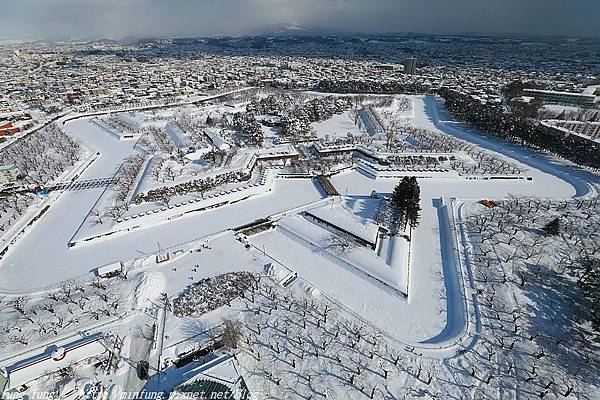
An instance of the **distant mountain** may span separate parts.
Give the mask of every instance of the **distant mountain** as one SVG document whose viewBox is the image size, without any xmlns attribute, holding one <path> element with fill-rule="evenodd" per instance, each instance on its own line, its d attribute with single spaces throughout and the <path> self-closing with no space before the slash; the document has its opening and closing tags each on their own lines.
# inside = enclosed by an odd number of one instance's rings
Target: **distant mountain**
<svg viewBox="0 0 600 400">
<path fill-rule="evenodd" d="M 272 41 L 282 41 L 293 40 L 297 38 L 303 41 L 322 40 L 333 37 L 348 37 L 352 35 L 350 32 L 344 32 L 337 30 L 305 27 L 297 25 L 273 25 L 268 28 L 254 31 L 250 31 L 233 35 L 221 35 L 190 37 L 165 37 L 145 38 L 132 36 L 121 39 L 119 43 L 125 45 L 139 44 L 162 43 L 168 42 L 179 45 L 188 45 L 198 43 L 204 43 L 222 46 L 258 43 L 266 43 Z"/>
<path fill-rule="evenodd" d="M 272 25 L 255 31 L 251 31 L 235 36 L 309 36 L 345 36 L 353 34 L 351 32 L 325 28 L 308 27 L 294 24 L 292 25 Z"/>
</svg>

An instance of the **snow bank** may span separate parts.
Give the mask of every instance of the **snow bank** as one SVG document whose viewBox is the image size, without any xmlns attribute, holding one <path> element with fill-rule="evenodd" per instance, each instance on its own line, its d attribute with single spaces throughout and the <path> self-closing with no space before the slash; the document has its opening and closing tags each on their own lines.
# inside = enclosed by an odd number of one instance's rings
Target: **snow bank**
<svg viewBox="0 0 600 400">
<path fill-rule="evenodd" d="M 165 280 L 164 276 L 161 272 L 153 271 L 144 273 L 143 277 L 135 290 L 136 308 L 146 308 L 150 301 L 156 300 L 165 289 Z"/>
</svg>

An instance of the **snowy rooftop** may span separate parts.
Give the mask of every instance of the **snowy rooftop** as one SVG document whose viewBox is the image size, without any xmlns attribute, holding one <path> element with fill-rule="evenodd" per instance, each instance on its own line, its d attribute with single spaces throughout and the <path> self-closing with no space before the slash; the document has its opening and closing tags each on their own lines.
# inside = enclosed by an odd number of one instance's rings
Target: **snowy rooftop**
<svg viewBox="0 0 600 400">
<path fill-rule="evenodd" d="M 19 361 L 3 368 L 6 372 L 8 376 L 8 389 L 16 388 L 31 381 L 39 378 L 47 374 L 68 366 L 99 355 L 106 351 L 105 346 L 101 343 L 102 333 L 98 333 L 72 342 L 50 346 L 42 353 Z"/>
</svg>

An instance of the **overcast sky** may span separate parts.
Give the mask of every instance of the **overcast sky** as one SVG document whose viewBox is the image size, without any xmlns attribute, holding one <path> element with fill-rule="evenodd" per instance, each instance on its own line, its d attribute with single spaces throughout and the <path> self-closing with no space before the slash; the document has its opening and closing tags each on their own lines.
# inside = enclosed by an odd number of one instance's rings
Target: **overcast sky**
<svg viewBox="0 0 600 400">
<path fill-rule="evenodd" d="M 351 32 L 495 33 L 510 33 L 579 36 L 600 36 L 600 0 L 0 0 L 0 38 L 31 39 L 91 38 L 122 38 L 128 36 L 148 37 L 163 36 L 207 36 L 264 32 L 278 26 L 295 25 L 317 29 L 322 28 Z"/>
</svg>

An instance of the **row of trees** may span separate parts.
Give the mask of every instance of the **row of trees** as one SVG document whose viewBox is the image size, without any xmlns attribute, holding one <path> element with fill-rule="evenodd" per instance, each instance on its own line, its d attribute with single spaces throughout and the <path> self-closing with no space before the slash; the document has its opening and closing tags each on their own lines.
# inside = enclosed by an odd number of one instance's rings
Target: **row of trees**
<svg viewBox="0 0 600 400">
<path fill-rule="evenodd" d="M 537 121 L 524 118 L 512 113 L 505 113 L 499 105 L 482 104 L 468 95 L 446 88 L 442 88 L 437 92 L 445 101 L 446 108 L 457 118 L 468 123 L 478 130 L 496 137 L 509 140 L 543 151 L 550 152 L 577 164 L 587 166 L 595 170 L 600 170 L 600 144 L 575 135 L 568 135 L 556 129 L 541 124 Z"/>
<path fill-rule="evenodd" d="M 417 141 L 420 149 L 435 152 L 445 152 L 449 153 L 459 151 L 463 151 L 473 159 L 474 163 L 471 163 L 463 159 L 456 159 L 452 160 L 451 167 L 459 172 L 467 174 L 510 174 L 517 175 L 523 173 L 524 169 L 513 162 L 508 161 L 483 150 L 479 147 L 463 140 L 458 139 L 449 135 L 427 129 L 418 128 L 408 125 L 400 127 L 404 133 Z"/>
<path fill-rule="evenodd" d="M 316 97 L 300 105 L 287 115 L 282 118 L 281 135 L 296 138 L 312 134 L 310 124 L 316 122 L 328 119 L 334 115 L 339 114 L 351 108 L 353 103 L 347 98 L 329 96 L 327 97 Z"/>
<path fill-rule="evenodd" d="M 237 358 L 245 374 L 257 390 L 261 390 L 269 398 L 374 398 L 405 398 L 427 393 L 433 398 L 437 398 L 434 368 L 427 366 L 428 360 L 418 361 L 413 349 L 403 349 L 393 344 L 373 326 L 355 318 L 350 318 L 334 303 L 327 298 L 314 298 L 309 295 L 293 290 L 287 290 L 264 277 L 256 287 L 251 287 L 244 299 L 242 336 L 238 342 Z M 406 379 L 411 379 L 410 384 L 406 384 Z"/>
<path fill-rule="evenodd" d="M 66 135 L 56 124 L 52 124 L 30 135 L 29 135 L 0 151 L 0 165 L 16 164 L 23 177 L 24 182 L 28 184 L 40 184 L 44 185 L 60 176 L 63 172 L 73 165 L 80 159 L 81 149 L 78 142 L 70 136 Z"/>
<path fill-rule="evenodd" d="M 153 154 L 159 151 L 166 154 L 172 154 L 176 149 L 176 147 L 165 130 L 154 126 L 149 126 L 144 128 L 144 134 L 139 140 L 138 144 L 143 146 L 149 149 Z"/>
<path fill-rule="evenodd" d="M 128 157 L 122 165 L 119 172 L 116 177 L 113 211 L 109 211 L 109 215 L 115 218 L 124 212 L 129 209 L 129 198 L 136 185 L 138 176 L 145 162 L 145 157 L 140 154 L 136 154 Z"/>
<path fill-rule="evenodd" d="M 5 347 L 14 349 L 21 348 L 79 329 L 92 323 L 112 317 L 124 311 L 130 304 L 131 299 L 122 295 L 131 288 L 129 281 L 113 278 L 109 281 L 98 279 L 87 282 L 66 282 L 59 288 L 50 291 L 43 296 L 33 297 L 23 296 L 0 298 L 0 341 Z"/>
<path fill-rule="evenodd" d="M 214 177 L 209 177 L 201 179 L 197 179 L 172 186 L 163 187 L 151 190 L 145 193 L 140 193 L 134 200 L 136 204 L 140 204 L 144 202 L 156 202 L 160 201 L 168 205 L 172 197 L 178 195 L 182 196 L 194 192 L 198 192 L 202 195 L 207 191 L 228 183 L 247 181 L 252 176 L 248 173 L 239 171 L 235 171 L 218 175 Z"/>
<path fill-rule="evenodd" d="M 527 398 L 596 398 L 598 378 L 589 378 L 598 367 L 598 308 L 594 309 L 594 304 L 599 304 L 600 272 L 598 234 L 600 230 L 600 221 L 598 217 L 598 198 L 555 201 L 513 198 L 497 202 L 497 207 L 469 216 L 464 224 L 472 246 L 470 254 L 474 283 L 482 316 L 483 342 L 481 358 L 497 362 L 498 368 L 492 373 L 499 379 L 498 373 L 513 375 L 515 389 Z M 473 365 L 471 374 L 480 375 L 480 366 Z"/>
<path fill-rule="evenodd" d="M 510 253 L 501 255 L 500 262 L 511 264 L 511 273 L 522 263 L 526 263 L 522 271 L 515 271 L 518 275 L 515 279 L 521 287 L 525 285 L 533 270 L 537 280 L 547 267 L 555 270 L 554 281 L 570 286 L 565 292 L 572 296 L 571 305 L 581 320 L 588 320 L 598 333 L 600 329 L 600 243 L 598 239 L 600 233 L 600 202 L 597 198 L 568 201 L 552 202 L 535 199 L 522 200 L 513 198 L 499 204 L 497 208 L 486 213 L 472 217 L 468 225 L 473 234 L 478 236 L 485 257 L 491 254 L 494 260 L 498 260 L 499 249 L 508 246 Z M 578 296 L 574 287 L 578 287 L 582 296 Z M 539 226 L 538 230 L 524 228 Z M 582 302 L 582 297 L 587 299 L 588 303 Z M 548 248 L 552 248 L 551 252 L 543 251 Z M 489 267 L 493 262 L 485 261 Z M 581 327 L 582 332 L 586 332 L 585 328 Z M 509 279 L 507 274 L 503 280 Z"/>
<path fill-rule="evenodd" d="M 409 81 L 403 82 L 397 81 L 391 82 L 369 81 L 347 80 L 349 81 L 339 80 L 323 80 L 318 84 L 318 89 L 324 92 L 335 93 L 361 93 L 384 94 L 397 94 L 401 93 L 410 94 L 426 94 L 431 87 L 417 82 Z"/>
<path fill-rule="evenodd" d="M 16 221 L 18 221 L 28 207 L 34 202 L 37 197 L 34 193 L 15 193 L 4 197 L 0 197 L 0 233 L 2 233 L 9 229 Z"/>
</svg>

